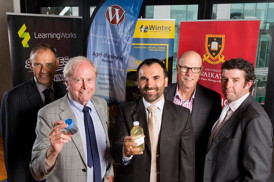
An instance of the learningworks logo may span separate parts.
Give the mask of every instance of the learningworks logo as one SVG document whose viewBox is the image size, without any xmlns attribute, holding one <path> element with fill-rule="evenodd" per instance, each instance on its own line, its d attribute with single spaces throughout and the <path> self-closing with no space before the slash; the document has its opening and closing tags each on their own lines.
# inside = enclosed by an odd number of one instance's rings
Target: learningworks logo
<svg viewBox="0 0 274 182">
<path fill-rule="evenodd" d="M 20 38 L 24 39 L 21 41 L 22 45 L 24 48 L 28 48 L 29 46 L 29 44 L 28 43 L 31 38 L 29 32 L 26 32 L 27 27 L 26 26 L 24 23 L 19 30 L 18 33 L 19 38 Z"/>
</svg>

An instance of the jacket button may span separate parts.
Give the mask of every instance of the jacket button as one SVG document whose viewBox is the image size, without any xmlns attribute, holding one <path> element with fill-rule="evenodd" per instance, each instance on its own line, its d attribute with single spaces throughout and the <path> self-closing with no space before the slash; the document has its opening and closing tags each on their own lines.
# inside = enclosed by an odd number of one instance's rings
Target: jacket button
<svg viewBox="0 0 274 182">
<path fill-rule="evenodd" d="M 86 169 L 82 169 L 82 172 L 86 172 Z"/>
</svg>

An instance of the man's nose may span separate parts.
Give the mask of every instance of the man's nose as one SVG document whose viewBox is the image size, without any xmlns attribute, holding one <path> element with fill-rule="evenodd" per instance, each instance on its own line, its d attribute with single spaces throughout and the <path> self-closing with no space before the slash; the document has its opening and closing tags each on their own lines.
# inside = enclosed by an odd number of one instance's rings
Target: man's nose
<svg viewBox="0 0 274 182">
<path fill-rule="evenodd" d="M 229 80 L 224 84 L 226 84 L 225 87 L 228 88 L 232 87 L 233 82 Z"/>
<path fill-rule="evenodd" d="M 153 86 L 154 85 L 154 81 L 152 79 L 148 79 L 147 82 L 147 87 L 149 87 L 149 88 Z"/>
<path fill-rule="evenodd" d="M 46 70 L 46 66 L 41 64 L 41 68 L 40 68 L 42 73 L 44 73 L 48 70 Z"/>
<path fill-rule="evenodd" d="M 83 79 L 82 82 L 82 88 L 85 89 L 86 87 L 87 81 Z"/>
</svg>

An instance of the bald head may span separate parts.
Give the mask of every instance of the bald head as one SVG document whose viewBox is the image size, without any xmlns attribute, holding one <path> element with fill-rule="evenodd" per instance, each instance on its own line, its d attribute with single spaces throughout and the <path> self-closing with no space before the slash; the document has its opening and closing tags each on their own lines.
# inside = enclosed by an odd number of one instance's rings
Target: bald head
<svg viewBox="0 0 274 182">
<path fill-rule="evenodd" d="M 184 53 L 183 53 L 180 58 L 179 60 L 179 64 L 182 65 L 183 65 L 184 61 L 187 59 L 195 60 L 195 62 L 201 66 L 198 67 L 202 67 L 202 60 L 201 56 L 196 52 L 194 51 L 188 51 Z"/>
</svg>

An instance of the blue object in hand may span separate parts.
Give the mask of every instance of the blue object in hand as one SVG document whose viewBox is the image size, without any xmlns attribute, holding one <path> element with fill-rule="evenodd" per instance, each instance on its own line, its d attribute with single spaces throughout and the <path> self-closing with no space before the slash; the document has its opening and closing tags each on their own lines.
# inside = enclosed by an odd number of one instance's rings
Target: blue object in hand
<svg viewBox="0 0 274 182">
<path fill-rule="evenodd" d="M 71 119 L 67 119 L 66 118 L 65 123 L 68 124 L 68 127 L 66 128 L 65 129 L 66 132 L 72 135 L 75 135 L 73 134 L 77 133 L 78 129 L 73 120 Z"/>
</svg>

